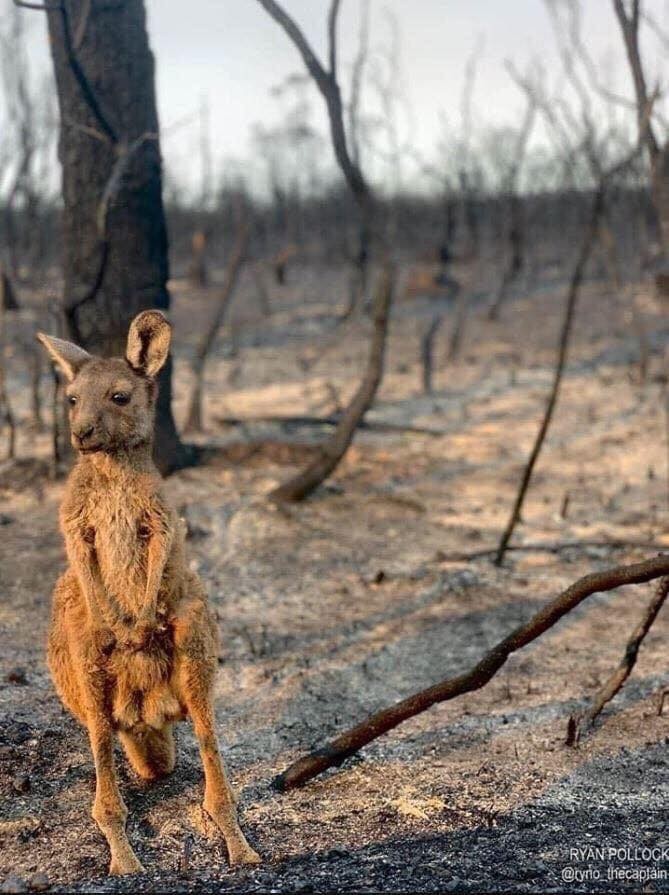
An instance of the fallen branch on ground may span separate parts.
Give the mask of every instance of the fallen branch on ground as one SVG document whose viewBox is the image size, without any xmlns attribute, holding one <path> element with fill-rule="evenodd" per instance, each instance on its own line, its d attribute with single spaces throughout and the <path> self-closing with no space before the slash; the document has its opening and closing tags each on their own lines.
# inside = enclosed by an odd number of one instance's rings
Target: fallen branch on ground
<svg viewBox="0 0 669 895">
<path fill-rule="evenodd" d="M 321 417 L 316 416 L 284 415 L 255 416 L 241 417 L 217 417 L 216 422 L 221 425 L 242 427 L 251 424 L 274 424 L 286 426 L 325 427 L 338 426 L 341 421 L 341 414 Z M 405 433 L 439 437 L 449 434 L 444 430 L 434 429 L 427 427 L 423 427 L 377 421 L 362 420 L 357 427 L 361 429 L 385 433 Z"/>
<path fill-rule="evenodd" d="M 607 549 L 617 550 L 631 548 L 662 551 L 669 549 L 669 545 L 650 541 L 641 541 L 614 539 L 609 541 L 601 540 L 587 540 L 543 543 L 539 542 L 507 546 L 507 552 L 551 553 L 556 554 L 570 550 Z M 443 562 L 465 562 L 487 557 L 491 558 L 497 556 L 497 548 L 486 548 L 468 552 L 440 553 L 438 559 Z"/>
<path fill-rule="evenodd" d="M 612 700 L 619 691 L 635 666 L 640 646 L 653 624 L 669 593 L 669 577 L 664 577 L 660 581 L 652 598 L 626 646 L 624 654 L 618 667 L 596 694 L 587 710 L 569 717 L 566 741 L 566 745 L 576 745 L 580 740 L 592 727 L 596 719 L 606 704 Z"/>
<path fill-rule="evenodd" d="M 275 779 L 274 786 L 282 792 L 300 786 L 327 769 L 340 764 L 363 747 L 403 722 L 436 704 L 479 689 L 490 681 L 511 654 L 531 643 L 591 595 L 612 590 L 627 585 L 644 583 L 669 574 L 669 553 L 642 562 L 593 573 L 582 577 L 491 649 L 473 668 L 463 674 L 442 681 L 374 714 L 366 720 L 350 729 L 322 747 L 297 760 Z"/>
</svg>

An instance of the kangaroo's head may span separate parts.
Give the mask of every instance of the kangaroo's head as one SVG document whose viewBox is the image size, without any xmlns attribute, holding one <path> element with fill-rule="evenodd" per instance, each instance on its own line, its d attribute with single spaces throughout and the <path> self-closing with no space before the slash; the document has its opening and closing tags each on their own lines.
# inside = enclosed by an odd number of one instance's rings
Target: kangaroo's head
<svg viewBox="0 0 669 895">
<path fill-rule="evenodd" d="M 39 333 L 37 337 L 65 377 L 72 446 L 82 454 L 101 452 L 112 453 L 129 450 L 152 443 L 157 389 L 156 377 L 168 357 L 172 326 L 160 311 L 150 310 L 139 314 L 130 325 L 125 358 L 103 358 L 92 355 L 73 343 Z"/>
</svg>

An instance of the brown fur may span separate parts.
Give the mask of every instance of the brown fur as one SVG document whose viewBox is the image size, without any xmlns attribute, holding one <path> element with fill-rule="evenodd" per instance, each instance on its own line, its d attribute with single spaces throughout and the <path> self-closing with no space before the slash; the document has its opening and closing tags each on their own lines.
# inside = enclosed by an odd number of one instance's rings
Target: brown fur
<svg viewBox="0 0 669 895">
<path fill-rule="evenodd" d="M 113 757 L 113 735 L 118 734 L 132 768 L 144 779 L 152 780 L 173 771 L 175 759 L 172 724 L 190 715 L 197 736 L 205 773 L 204 807 L 225 836 L 231 864 L 259 862 L 238 826 L 235 803 L 218 751 L 211 694 L 217 665 L 217 630 L 201 580 L 186 568 L 183 528 L 162 492 L 160 479 L 151 459 L 156 384 L 154 379 L 168 356 L 171 326 L 159 311 L 147 311 L 136 317 L 130 327 L 126 359 L 98 359 L 72 344 L 40 333 L 38 337 L 66 377 L 72 441 L 80 456 L 69 478 L 59 517 L 70 566 L 56 584 L 48 646 L 49 665 L 58 693 L 67 707 L 88 729 L 97 777 L 93 814 L 111 849 L 110 873 L 129 873 L 143 870 L 124 832 L 127 813 L 116 780 Z"/>
</svg>

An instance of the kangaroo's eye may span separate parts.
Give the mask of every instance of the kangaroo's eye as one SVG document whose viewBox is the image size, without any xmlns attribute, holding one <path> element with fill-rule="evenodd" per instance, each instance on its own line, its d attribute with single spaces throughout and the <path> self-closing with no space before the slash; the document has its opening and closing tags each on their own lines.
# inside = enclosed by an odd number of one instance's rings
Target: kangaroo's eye
<svg viewBox="0 0 669 895">
<path fill-rule="evenodd" d="M 73 406 L 77 404 L 77 397 L 73 395 L 69 395 L 67 399 L 70 406 Z"/>
<path fill-rule="evenodd" d="M 130 396 L 128 394 L 121 392 L 116 392 L 111 396 L 111 400 L 118 406 L 123 406 L 128 404 L 130 400 Z"/>
</svg>

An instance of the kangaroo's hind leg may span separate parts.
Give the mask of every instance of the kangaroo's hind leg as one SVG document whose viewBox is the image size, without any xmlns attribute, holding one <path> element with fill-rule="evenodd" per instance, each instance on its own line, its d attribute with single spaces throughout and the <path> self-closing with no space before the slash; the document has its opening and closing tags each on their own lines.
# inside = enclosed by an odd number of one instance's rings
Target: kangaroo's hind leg
<svg viewBox="0 0 669 895">
<path fill-rule="evenodd" d="M 93 631 L 89 628 L 87 610 L 75 575 L 69 570 L 60 579 L 54 592 L 51 627 L 49 635 L 48 656 L 50 670 L 60 696 L 67 708 L 87 727 L 96 770 L 96 791 L 92 814 L 108 842 L 111 853 L 110 874 L 141 872 L 143 868 L 133 851 L 125 831 L 127 811 L 119 790 L 113 761 L 113 732 L 106 703 L 106 665 L 108 660 L 109 632 Z"/>
<path fill-rule="evenodd" d="M 215 627 L 204 602 L 196 598 L 184 608 L 176 626 L 175 637 L 179 658 L 176 673 L 180 698 L 192 720 L 204 769 L 205 787 L 203 806 L 225 837 L 230 865 L 260 863 L 260 857 L 248 843 L 238 823 L 235 798 L 227 778 L 218 747 L 212 701 L 212 691 L 217 664 Z"/>
<path fill-rule="evenodd" d="M 113 733 L 108 720 L 93 707 L 87 720 L 89 736 L 95 764 L 96 776 L 96 791 L 92 814 L 109 845 L 111 853 L 110 874 L 125 874 L 143 872 L 143 868 L 136 856 L 128 840 L 125 828 L 127 816 L 127 810 L 119 790 L 114 766 L 113 751 Z"/>
</svg>

